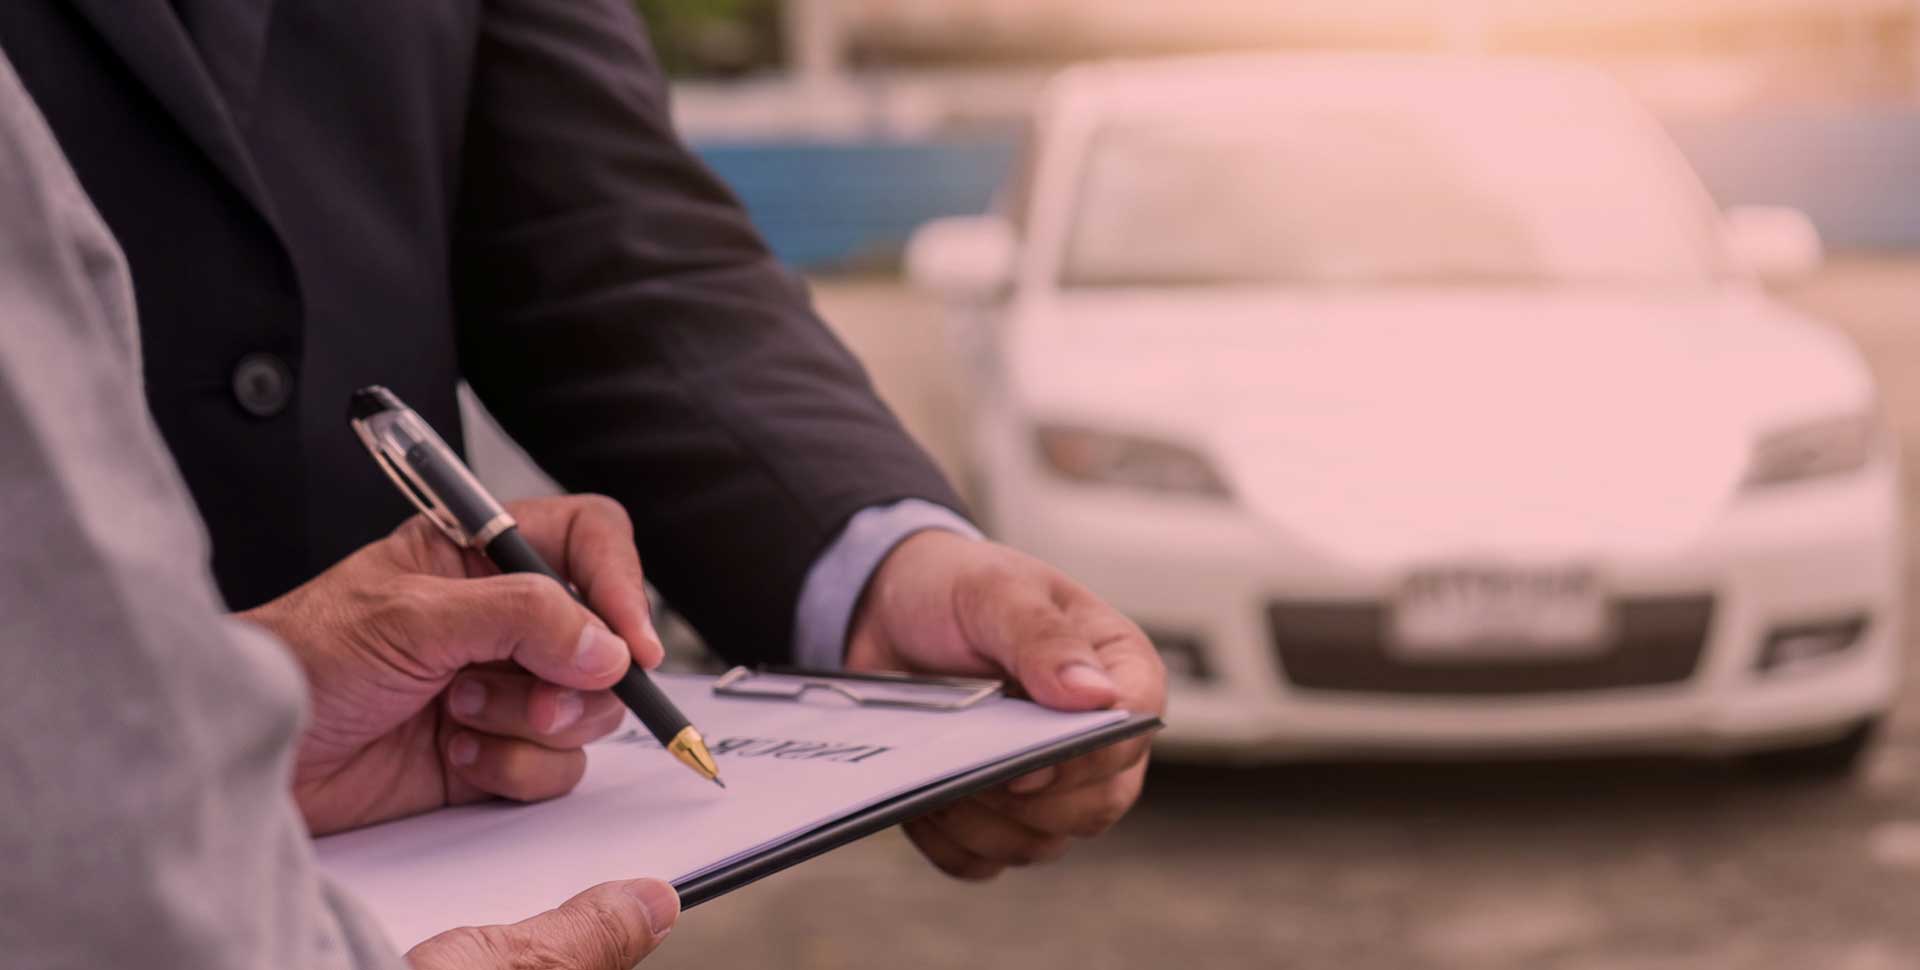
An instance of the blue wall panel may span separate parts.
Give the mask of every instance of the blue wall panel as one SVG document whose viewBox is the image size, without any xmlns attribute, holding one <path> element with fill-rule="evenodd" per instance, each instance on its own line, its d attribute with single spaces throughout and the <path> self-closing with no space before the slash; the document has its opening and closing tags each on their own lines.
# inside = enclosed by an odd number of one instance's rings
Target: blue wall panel
<svg viewBox="0 0 1920 970">
<path fill-rule="evenodd" d="M 1810 112 L 1674 123 L 1669 127 L 1721 204 L 1785 204 L 1806 210 L 1834 248 L 1920 248 L 1920 110 L 1895 109 Z"/>
<path fill-rule="evenodd" d="M 809 270 L 887 265 L 916 225 L 941 215 L 984 212 L 1017 150 L 1012 138 L 982 137 L 911 142 L 844 142 L 773 141 L 700 145 L 700 153 L 737 191 L 777 251 L 791 263 Z M 1809 211 L 1833 248 L 1920 248 L 1920 111 L 1908 109 L 1859 110 L 1677 122 L 1670 129 L 1722 204 L 1759 203 L 1793 205 Z"/>
<path fill-rule="evenodd" d="M 738 143 L 701 146 L 702 157 L 734 188 L 776 250 L 791 264 L 808 268 L 885 264 L 895 258 L 897 250 L 917 225 L 940 216 L 985 211 L 1014 154 L 1015 145 L 1011 138 L 914 142 L 786 142 Z"/>
</svg>

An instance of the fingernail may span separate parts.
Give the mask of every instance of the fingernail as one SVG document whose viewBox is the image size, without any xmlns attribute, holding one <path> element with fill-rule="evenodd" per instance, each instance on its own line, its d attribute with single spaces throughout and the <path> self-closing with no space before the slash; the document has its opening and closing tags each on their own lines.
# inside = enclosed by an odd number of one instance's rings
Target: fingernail
<svg viewBox="0 0 1920 970">
<path fill-rule="evenodd" d="M 460 767 L 470 766 L 477 761 L 479 746 L 477 739 L 467 734 L 461 734 L 455 736 L 448 744 L 448 759 L 454 765 Z"/>
<path fill-rule="evenodd" d="M 617 666 L 630 655 L 627 644 L 617 636 L 595 623 L 587 623 L 581 632 L 574 656 L 574 664 L 578 670 L 588 673 L 601 673 Z"/>
<path fill-rule="evenodd" d="M 487 690 L 478 680 L 468 678 L 456 682 L 450 694 L 449 705 L 454 714 L 464 717 L 472 717 L 480 713 L 485 706 Z"/>
<path fill-rule="evenodd" d="M 556 733 L 564 730 L 579 721 L 584 712 L 584 700 L 580 692 L 570 690 L 560 693 L 555 702 L 555 714 L 549 730 Z"/>
<path fill-rule="evenodd" d="M 646 914 L 650 930 L 656 938 L 664 937 L 672 928 L 680 911 L 680 903 L 678 895 L 668 883 L 653 879 L 628 881 L 623 887 L 624 891 L 639 902 Z"/>
<path fill-rule="evenodd" d="M 1080 691 L 1113 691 L 1117 687 L 1104 670 L 1085 662 L 1077 661 L 1061 667 L 1058 675 L 1061 682 L 1070 688 Z"/>
<path fill-rule="evenodd" d="M 1007 787 L 1010 792 L 1017 794 L 1026 794 L 1038 791 L 1046 787 L 1054 781 L 1058 771 L 1052 767 L 1047 767 L 1022 776 L 1009 783 Z"/>
</svg>

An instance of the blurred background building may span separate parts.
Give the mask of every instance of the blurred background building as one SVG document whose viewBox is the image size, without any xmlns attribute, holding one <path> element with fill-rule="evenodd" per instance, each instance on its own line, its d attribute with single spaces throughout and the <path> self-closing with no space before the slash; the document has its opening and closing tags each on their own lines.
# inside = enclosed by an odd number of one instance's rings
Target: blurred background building
<svg viewBox="0 0 1920 970">
<path fill-rule="evenodd" d="M 1610 62 L 1630 75 L 1644 75 L 1658 94 L 1673 94 L 1676 75 L 1699 86 L 1688 94 L 1731 100 L 1766 96 L 1800 98 L 1896 98 L 1912 95 L 1920 78 L 1915 72 L 1915 5 L 1907 0 L 1630 0 L 1601 4 L 1572 0 L 1466 0 L 1441 4 L 1415 0 L 1205 0 L 1174 5 L 1143 0 L 978 0 L 972 3 L 931 0 L 830 0 L 822 5 L 820 32 L 842 34 L 849 62 L 864 64 L 1045 60 L 1247 47 L 1444 49 L 1471 52 L 1549 54 Z"/>
<path fill-rule="evenodd" d="M 1063 64 L 1084 60 L 1229 50 L 1431 50 L 1565 58 L 1605 66 L 1662 115 L 1722 203 L 1787 203 L 1808 211 L 1837 248 L 1920 246 L 1920 193 L 1891 191 L 1920 167 L 1920 0 L 1460 0 L 1448 3 L 1395 0 L 938 0 L 637 0 L 679 83 L 677 112 L 684 131 L 742 194 L 783 256 L 811 270 L 889 266 L 910 229 L 935 216 L 983 209 L 1013 156 L 1021 122 L 1044 80 Z"/>
</svg>

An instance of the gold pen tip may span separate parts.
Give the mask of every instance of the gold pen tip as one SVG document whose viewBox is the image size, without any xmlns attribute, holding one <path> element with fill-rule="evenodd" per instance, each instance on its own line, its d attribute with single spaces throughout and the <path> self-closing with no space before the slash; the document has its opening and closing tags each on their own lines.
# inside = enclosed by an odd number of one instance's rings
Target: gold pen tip
<svg viewBox="0 0 1920 970">
<path fill-rule="evenodd" d="M 713 782 L 719 787 L 724 790 L 728 787 L 725 784 L 718 776 L 712 778 Z"/>
<path fill-rule="evenodd" d="M 687 726 L 678 733 L 667 747 L 673 756 L 703 777 L 714 781 L 724 789 L 725 785 L 720 781 L 718 768 L 699 733 L 692 726 Z"/>
</svg>

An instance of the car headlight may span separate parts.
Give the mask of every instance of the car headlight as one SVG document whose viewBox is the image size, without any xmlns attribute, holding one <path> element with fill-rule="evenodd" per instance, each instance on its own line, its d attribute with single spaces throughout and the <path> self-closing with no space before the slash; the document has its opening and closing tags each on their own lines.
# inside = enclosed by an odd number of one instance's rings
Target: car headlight
<svg viewBox="0 0 1920 970">
<path fill-rule="evenodd" d="M 1117 485 L 1158 492 L 1225 498 L 1230 494 L 1225 482 L 1205 456 L 1193 448 L 1160 439 L 1049 424 L 1036 429 L 1036 441 L 1042 460 L 1051 470 L 1074 482 Z"/>
<path fill-rule="evenodd" d="M 1855 472 L 1864 467 L 1872 457 L 1880 437 L 1876 415 L 1870 411 L 1797 423 L 1763 434 L 1753 446 L 1744 482 L 1744 487 L 1757 488 Z"/>
</svg>

